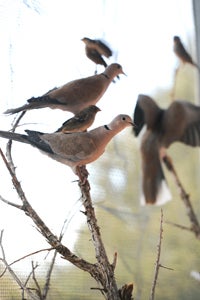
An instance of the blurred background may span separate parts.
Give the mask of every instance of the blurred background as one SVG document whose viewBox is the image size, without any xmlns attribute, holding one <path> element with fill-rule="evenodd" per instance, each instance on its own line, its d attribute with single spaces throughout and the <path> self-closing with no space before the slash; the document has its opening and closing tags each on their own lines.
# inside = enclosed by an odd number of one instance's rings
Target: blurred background
<svg viewBox="0 0 200 300">
<path fill-rule="evenodd" d="M 173 52 L 173 36 L 178 34 L 195 61 L 197 61 L 196 34 L 193 0 L 170 0 L 166 1 L 154 0 L 84 0 L 0 0 L 0 78 L 1 82 L 0 117 L 0 130 L 11 130 L 15 116 L 7 116 L 2 113 L 7 109 L 23 105 L 27 99 L 41 95 L 52 89 L 75 79 L 93 75 L 96 67 L 85 55 L 85 47 L 81 39 L 85 37 L 103 39 L 111 48 L 114 54 L 106 63 L 119 62 L 127 76 L 120 75 L 120 80 L 113 82 L 97 105 L 102 110 L 97 114 L 93 127 L 105 124 L 120 112 L 133 115 L 137 94 L 142 93 L 151 96 L 164 108 L 171 104 L 173 91 L 175 99 L 184 99 L 193 103 L 199 103 L 199 77 L 196 69 L 188 64 L 181 68 L 175 91 L 174 87 L 174 74 L 180 62 Z M 134 282 L 134 300 L 149 298 L 153 278 L 159 235 L 161 206 L 144 207 L 140 205 L 141 186 L 141 178 L 139 144 L 129 127 L 111 141 L 104 155 L 87 167 L 90 174 L 91 193 L 103 239 L 110 261 L 112 261 L 114 253 L 118 253 L 116 272 L 116 279 L 119 286 L 129 282 Z M 95 262 L 95 255 L 85 217 L 81 212 L 80 191 L 75 176 L 69 168 L 51 160 L 29 146 L 14 143 L 12 152 L 17 174 L 28 200 L 54 234 L 59 235 L 63 224 L 65 233 L 63 243 L 84 259 Z M 198 281 L 191 277 L 191 271 L 200 271 L 199 258 L 200 243 L 190 232 L 181 230 L 164 223 L 161 263 L 174 271 L 161 269 L 156 290 L 157 299 L 199 299 L 200 293 Z M 0 202 L 0 230 L 4 229 L 3 242 L 7 260 L 11 262 L 29 253 L 48 247 L 46 242 L 36 229 L 30 219 L 17 209 Z M 101 294 L 89 288 L 97 285 L 90 276 L 62 259 L 57 255 L 48 299 L 102 299 Z M 177 143 L 168 149 L 186 191 L 190 196 L 196 213 L 200 220 L 199 150 Z M 23 132 L 28 129 L 50 132 L 54 131 L 73 114 L 47 108 L 28 112 L 22 120 L 16 132 Z M 163 206 L 164 220 L 190 226 L 185 207 L 182 202 L 173 179 L 165 169 L 165 172 L 172 195 L 172 200 Z M 17 263 L 12 267 L 23 280 L 31 271 L 31 260 L 38 263 L 37 276 L 43 282 L 53 254 L 40 253 Z M 11 179 L 1 159 L 0 161 L 0 195 L 8 200 L 21 204 L 12 185 Z M 0 280 L 0 299 L 21 299 L 19 288 L 7 272 Z M 1 149 L 5 152 L 6 141 L 0 140 Z M 104 67 L 98 66 L 98 73 L 103 71 Z M 5 268 L 0 264 L 1 271 Z"/>
</svg>

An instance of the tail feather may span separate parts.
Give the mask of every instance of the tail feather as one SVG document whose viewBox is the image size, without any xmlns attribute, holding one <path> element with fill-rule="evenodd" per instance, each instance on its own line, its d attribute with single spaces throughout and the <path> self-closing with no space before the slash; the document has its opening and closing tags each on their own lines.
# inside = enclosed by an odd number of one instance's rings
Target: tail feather
<svg viewBox="0 0 200 300">
<path fill-rule="evenodd" d="M 46 107 L 61 106 L 65 104 L 60 103 L 57 99 L 51 98 L 47 95 L 43 95 L 45 96 L 35 97 L 33 97 L 27 100 L 28 103 L 24 105 L 17 108 L 5 110 L 4 114 L 14 114 L 23 111 L 34 109 L 44 108 Z"/>
<path fill-rule="evenodd" d="M 42 133 L 35 131 L 27 130 L 25 131 L 29 134 L 27 135 L 10 132 L 2 131 L 0 131 L 0 137 L 24 143 L 26 143 L 43 151 L 50 154 L 53 154 L 53 152 L 49 145 L 39 137 L 44 133 Z"/>
<path fill-rule="evenodd" d="M 8 139 L 24 143 L 30 144 L 29 140 L 28 140 L 26 135 L 16 133 L 4 131 L 0 131 L 0 137 L 7 139 Z"/>
<path fill-rule="evenodd" d="M 163 204 L 170 200 L 171 196 L 170 197 L 170 192 L 168 188 L 166 180 L 162 167 L 160 159 L 159 148 L 157 137 L 153 134 L 148 131 L 144 134 L 141 146 L 142 162 L 142 171 L 143 175 L 142 182 L 143 193 L 144 195 L 143 200 L 143 204 L 149 204 L 158 205 Z"/>
<path fill-rule="evenodd" d="M 29 104 L 26 104 L 22 106 L 17 108 L 11 109 L 6 110 L 4 113 L 5 114 L 13 114 L 17 113 L 31 109 Z"/>
</svg>

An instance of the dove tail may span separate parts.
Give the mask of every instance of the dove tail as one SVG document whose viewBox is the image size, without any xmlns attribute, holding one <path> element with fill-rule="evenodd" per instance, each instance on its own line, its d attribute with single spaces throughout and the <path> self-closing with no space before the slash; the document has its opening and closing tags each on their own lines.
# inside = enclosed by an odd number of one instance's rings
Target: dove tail
<svg viewBox="0 0 200 300">
<path fill-rule="evenodd" d="M 26 143 L 30 144 L 30 141 L 28 140 L 26 135 L 16 133 L 4 131 L 0 131 L 0 137 L 7 139 L 14 140 L 19 142 Z"/>
<path fill-rule="evenodd" d="M 44 142 L 40 137 L 43 133 L 38 132 L 36 131 L 26 130 L 26 131 L 28 135 L 21 134 L 10 132 L 4 131 L 0 131 L 0 137 L 20 142 L 29 144 L 34 147 L 38 148 L 38 149 L 50 154 L 53 154 L 53 152 L 49 145 Z"/>
<path fill-rule="evenodd" d="M 28 103 L 20 107 L 12 109 L 9 109 L 4 112 L 4 114 L 14 114 L 23 111 L 34 109 L 36 109 L 48 107 L 52 108 L 60 106 L 64 106 L 65 105 L 61 103 L 56 99 L 51 98 L 47 95 L 43 95 L 45 96 L 35 97 L 33 97 L 27 100 Z"/>
<path fill-rule="evenodd" d="M 24 111 L 31 109 L 32 109 L 29 104 L 26 104 L 22 106 L 17 108 L 11 109 L 6 110 L 4 113 L 5 114 L 14 114 L 19 112 Z"/>
<path fill-rule="evenodd" d="M 154 135 L 150 135 L 143 141 L 141 146 L 142 160 L 142 167 L 143 177 L 142 184 L 143 192 L 144 196 L 142 200 L 142 204 L 160 205 L 165 203 L 171 199 L 170 191 L 169 191 L 164 173 L 162 167 L 160 159 L 159 146 Z"/>
</svg>

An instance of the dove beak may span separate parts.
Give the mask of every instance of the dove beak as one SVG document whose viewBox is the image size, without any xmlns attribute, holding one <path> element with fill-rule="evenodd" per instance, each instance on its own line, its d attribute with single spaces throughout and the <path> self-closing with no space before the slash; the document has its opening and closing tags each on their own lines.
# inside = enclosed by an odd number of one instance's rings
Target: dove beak
<svg viewBox="0 0 200 300">
<path fill-rule="evenodd" d="M 125 75 L 126 76 L 127 76 L 126 72 L 125 74 L 123 70 L 121 74 Z M 120 80 L 120 76 L 118 75 L 116 76 L 118 80 Z"/>
<path fill-rule="evenodd" d="M 128 122 L 132 125 L 130 126 L 137 127 L 137 125 L 132 122 Z"/>
</svg>

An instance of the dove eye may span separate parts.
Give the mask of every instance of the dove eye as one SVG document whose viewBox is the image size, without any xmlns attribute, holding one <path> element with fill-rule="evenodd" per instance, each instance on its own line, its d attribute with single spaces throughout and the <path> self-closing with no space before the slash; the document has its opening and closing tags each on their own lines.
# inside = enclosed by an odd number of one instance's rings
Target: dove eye
<svg viewBox="0 0 200 300">
<path fill-rule="evenodd" d="M 125 121 L 127 119 L 124 117 L 122 117 L 122 120 Z"/>
</svg>

